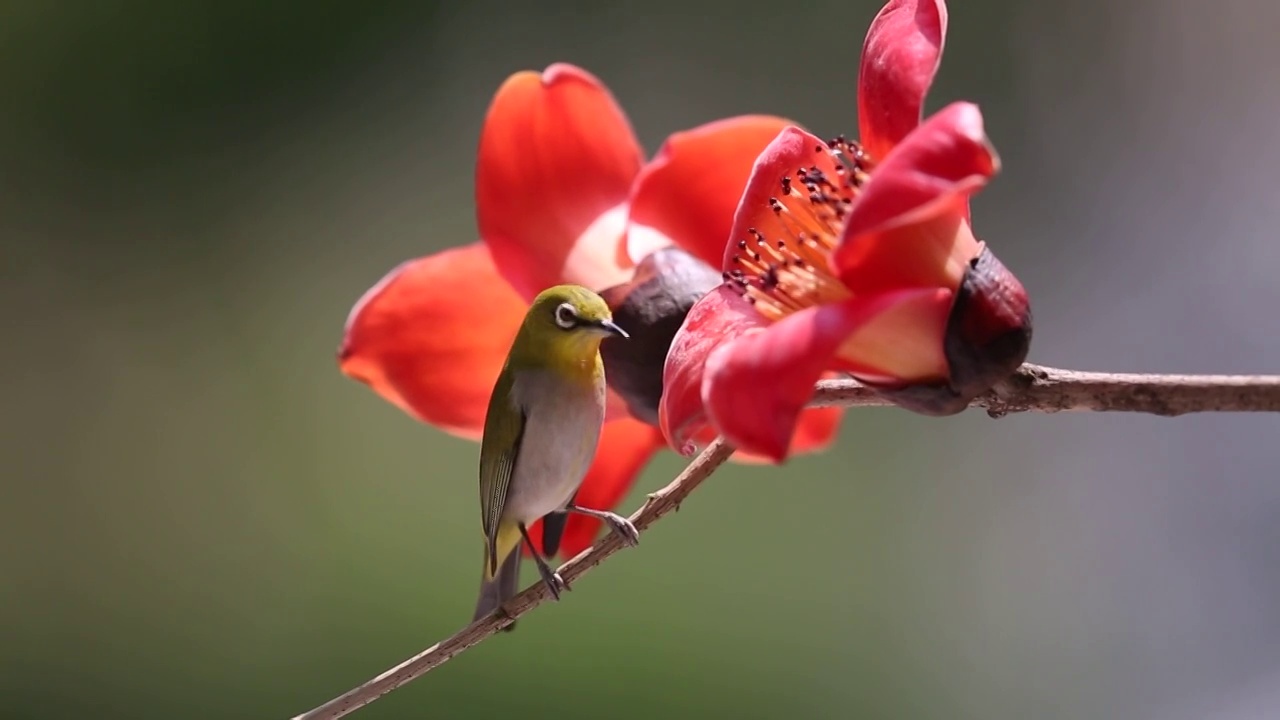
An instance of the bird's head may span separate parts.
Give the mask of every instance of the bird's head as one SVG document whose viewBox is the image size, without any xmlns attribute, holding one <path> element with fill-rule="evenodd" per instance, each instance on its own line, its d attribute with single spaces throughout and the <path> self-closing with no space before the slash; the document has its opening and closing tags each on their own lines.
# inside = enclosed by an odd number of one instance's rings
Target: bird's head
<svg viewBox="0 0 1280 720">
<path fill-rule="evenodd" d="M 608 305 L 597 293 L 578 285 L 558 285 L 543 291 L 534 300 L 526 316 L 516 344 L 550 362 L 562 361 L 569 362 L 594 359 L 602 341 L 611 336 L 627 338 L 628 334 L 614 322 Z"/>
</svg>

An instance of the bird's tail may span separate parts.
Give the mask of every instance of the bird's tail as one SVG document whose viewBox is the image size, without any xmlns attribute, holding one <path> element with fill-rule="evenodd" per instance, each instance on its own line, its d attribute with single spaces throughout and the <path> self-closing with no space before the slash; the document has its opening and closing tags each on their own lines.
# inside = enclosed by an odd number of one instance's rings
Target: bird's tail
<svg viewBox="0 0 1280 720">
<path fill-rule="evenodd" d="M 488 548 L 485 554 L 485 562 L 478 600 L 473 618 L 473 622 L 491 613 L 517 594 L 521 556 L 518 538 L 513 548 L 506 541 L 500 532 L 497 549 L 499 557 L 503 557 L 495 575 L 489 575 L 490 561 Z M 506 632 L 514 629 L 515 623 L 505 627 Z"/>
</svg>

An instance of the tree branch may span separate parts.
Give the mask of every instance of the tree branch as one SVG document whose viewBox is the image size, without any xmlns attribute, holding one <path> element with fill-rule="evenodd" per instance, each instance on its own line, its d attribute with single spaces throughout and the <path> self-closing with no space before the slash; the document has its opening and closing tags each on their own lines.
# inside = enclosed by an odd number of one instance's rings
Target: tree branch
<svg viewBox="0 0 1280 720">
<path fill-rule="evenodd" d="M 1000 386 L 975 400 L 971 406 L 984 408 L 992 417 L 1031 411 L 1052 413 L 1064 411 L 1131 412 L 1170 416 L 1201 412 L 1280 412 L 1280 376 L 1156 375 L 1077 372 L 1026 364 Z M 504 605 L 507 615 L 499 613 L 483 618 L 426 650 L 319 707 L 297 716 L 293 720 L 329 720 L 342 717 L 428 672 L 489 637 L 550 598 L 546 585 L 539 581 Z M 731 456 L 735 448 L 718 438 L 699 454 L 669 485 L 651 495 L 630 519 L 641 532 L 673 510 Z M 875 391 L 852 380 L 826 380 L 819 383 L 810 406 L 870 407 L 892 405 Z M 558 571 L 569 585 L 623 547 L 620 540 L 611 534 L 564 564 Z"/>
<path fill-rule="evenodd" d="M 994 389 L 975 400 L 970 406 L 983 408 L 993 417 L 1029 411 L 1051 413 L 1066 411 L 1127 412 L 1150 414 L 1169 417 L 1202 412 L 1280 412 L 1280 376 L 1242 375 L 1175 375 L 1084 372 L 1024 364 L 1015 374 Z M 819 381 L 811 406 L 869 407 L 892 406 L 890 401 L 854 380 Z"/>
<path fill-rule="evenodd" d="M 342 717 L 441 665 L 459 653 L 495 634 L 518 618 L 549 599 L 550 595 L 545 584 L 539 581 L 505 604 L 506 615 L 495 613 L 472 624 L 461 631 L 350 691 L 308 712 L 296 716 L 294 720 L 328 720 Z M 718 438 L 705 449 L 666 487 L 649 495 L 645 504 L 629 518 L 639 531 L 643 532 L 658 519 L 679 507 L 680 503 L 730 457 L 734 449 Z M 571 559 L 558 569 L 568 586 L 624 546 L 611 532 L 590 548 Z"/>
</svg>

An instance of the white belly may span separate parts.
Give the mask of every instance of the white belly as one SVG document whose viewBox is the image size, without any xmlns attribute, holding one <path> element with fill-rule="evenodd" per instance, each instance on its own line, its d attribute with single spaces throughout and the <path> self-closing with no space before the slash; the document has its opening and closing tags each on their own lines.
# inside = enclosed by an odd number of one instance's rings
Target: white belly
<svg viewBox="0 0 1280 720">
<path fill-rule="evenodd" d="M 604 417 L 604 386 L 588 387 L 567 384 L 535 372 L 521 377 L 513 386 L 512 397 L 527 413 L 525 429 L 503 511 L 504 518 L 528 524 L 566 505 L 581 484 L 593 459 Z"/>
</svg>

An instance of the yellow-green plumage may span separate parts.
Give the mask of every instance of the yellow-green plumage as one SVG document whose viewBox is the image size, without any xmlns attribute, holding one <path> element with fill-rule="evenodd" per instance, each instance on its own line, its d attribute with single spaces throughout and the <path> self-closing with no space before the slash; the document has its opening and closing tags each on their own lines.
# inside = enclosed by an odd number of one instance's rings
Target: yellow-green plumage
<svg viewBox="0 0 1280 720">
<path fill-rule="evenodd" d="M 602 340 L 611 334 L 626 336 L 612 321 L 609 308 L 597 294 L 579 286 L 563 285 L 547 289 L 535 299 L 522 324 L 490 398 L 481 448 L 479 475 L 482 524 L 485 541 L 484 573 L 474 618 L 482 618 L 516 593 L 523 528 L 552 513 L 582 512 L 603 518 L 625 535 L 634 537 L 634 528 L 623 519 L 611 513 L 573 506 L 572 499 L 593 459 L 604 417 L 606 391 L 603 366 L 598 349 Z M 541 575 L 558 596 L 558 580 L 534 548 Z"/>
</svg>

